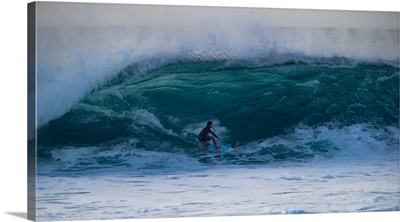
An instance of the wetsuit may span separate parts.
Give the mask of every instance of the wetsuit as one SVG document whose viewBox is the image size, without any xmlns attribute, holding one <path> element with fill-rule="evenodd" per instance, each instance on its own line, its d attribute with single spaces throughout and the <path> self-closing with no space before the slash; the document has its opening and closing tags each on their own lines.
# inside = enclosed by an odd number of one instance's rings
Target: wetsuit
<svg viewBox="0 0 400 222">
<path fill-rule="evenodd" d="M 198 136 L 199 141 L 204 142 L 210 141 L 212 138 L 207 134 L 211 133 L 214 136 L 219 139 L 217 135 L 213 132 L 211 130 L 209 127 L 205 127 L 205 129 L 204 127 Z"/>
</svg>

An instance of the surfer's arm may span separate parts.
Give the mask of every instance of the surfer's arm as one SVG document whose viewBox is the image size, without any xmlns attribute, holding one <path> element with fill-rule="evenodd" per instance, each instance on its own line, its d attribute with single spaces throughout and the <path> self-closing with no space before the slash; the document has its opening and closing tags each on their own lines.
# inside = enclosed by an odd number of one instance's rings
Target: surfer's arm
<svg viewBox="0 0 400 222">
<path fill-rule="evenodd" d="M 218 136 L 213 132 L 210 130 L 210 133 L 214 136 L 219 140 L 220 140 Z"/>
</svg>

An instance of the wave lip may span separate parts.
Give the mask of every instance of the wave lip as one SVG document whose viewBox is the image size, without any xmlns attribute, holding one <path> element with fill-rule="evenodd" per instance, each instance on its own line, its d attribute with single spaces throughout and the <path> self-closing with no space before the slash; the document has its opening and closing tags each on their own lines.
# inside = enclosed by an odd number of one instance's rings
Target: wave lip
<svg viewBox="0 0 400 222">
<path fill-rule="evenodd" d="M 68 111 L 94 89 L 113 77 L 120 71 L 133 64 L 139 68 L 135 78 L 143 78 L 152 70 L 179 61 L 229 61 L 233 65 L 240 61 L 253 66 L 262 66 L 282 64 L 292 61 L 306 62 L 315 65 L 353 67 L 360 63 L 380 63 L 389 64 L 399 67 L 399 37 L 398 30 L 372 29 L 273 27 L 266 25 L 261 25 L 253 21 L 248 21 L 236 27 L 231 25 L 219 26 L 210 24 L 198 27 L 182 26 L 163 28 L 150 26 L 146 27 L 110 27 L 38 26 L 38 73 L 37 77 L 38 103 L 38 115 L 37 119 L 39 127 L 51 120 L 59 117 Z"/>
</svg>

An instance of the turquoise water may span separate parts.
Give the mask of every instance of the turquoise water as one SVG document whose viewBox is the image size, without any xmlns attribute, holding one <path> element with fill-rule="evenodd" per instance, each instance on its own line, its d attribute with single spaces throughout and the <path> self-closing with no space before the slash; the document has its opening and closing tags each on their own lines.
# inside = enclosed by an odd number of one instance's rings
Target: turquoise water
<svg viewBox="0 0 400 222">
<path fill-rule="evenodd" d="M 73 161 L 81 170 L 98 164 L 111 166 L 135 165 L 126 158 L 133 150 L 156 151 L 181 155 L 195 159 L 205 164 L 216 163 L 204 156 L 196 138 L 197 134 L 205 125 L 208 120 L 215 121 L 214 130 L 221 138 L 221 143 L 236 147 L 239 154 L 231 154 L 224 160 L 231 164 L 265 164 L 278 161 L 304 161 L 311 160 L 318 156 L 328 158 L 346 151 L 347 147 L 355 143 L 358 139 L 342 144 L 336 134 L 350 127 L 362 127 L 360 138 L 384 143 L 386 148 L 391 152 L 397 149 L 398 141 L 396 134 L 398 130 L 399 90 L 399 68 L 385 64 L 356 64 L 342 57 L 328 60 L 307 60 L 307 62 L 291 61 L 282 64 L 268 65 L 257 65 L 244 61 L 177 61 L 151 70 L 141 76 L 137 65 L 128 66 L 91 91 L 68 112 L 40 128 L 38 132 L 39 158 L 56 162 L 52 153 L 56 150 L 65 149 L 73 153 L 73 147 L 91 147 L 95 150 L 113 149 L 115 153 L 110 157 L 95 156 Z M 304 137 L 297 143 L 289 143 L 292 137 L 299 137 L 297 131 L 305 128 L 314 137 L 308 138 Z M 278 137 L 287 143 L 272 143 Z M 322 135 L 320 127 L 326 128 L 328 135 Z"/>
</svg>

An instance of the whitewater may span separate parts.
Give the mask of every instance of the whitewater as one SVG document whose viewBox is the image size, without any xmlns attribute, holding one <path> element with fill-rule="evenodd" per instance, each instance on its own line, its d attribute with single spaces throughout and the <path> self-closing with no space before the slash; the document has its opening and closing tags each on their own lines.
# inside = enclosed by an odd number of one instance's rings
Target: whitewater
<svg viewBox="0 0 400 222">
<path fill-rule="evenodd" d="M 311 26 L 306 24 L 295 26 L 279 25 L 268 19 L 258 9 L 235 9 L 213 8 L 204 20 L 194 20 L 204 9 L 191 9 L 193 13 L 187 20 L 182 20 L 181 8 L 176 11 L 168 8 L 161 13 L 169 22 L 176 14 L 176 24 L 138 24 L 136 20 L 130 25 L 65 24 L 58 26 L 47 24 L 37 26 L 37 148 L 36 211 L 38 220 L 112 219 L 136 218 L 291 214 L 386 211 L 400 211 L 399 162 L 399 28 L 341 27 Z M 197 141 L 197 135 L 209 120 L 214 122 L 213 130 L 220 138 L 220 142 L 233 147 L 235 151 L 222 155 L 209 154 Z"/>
</svg>

